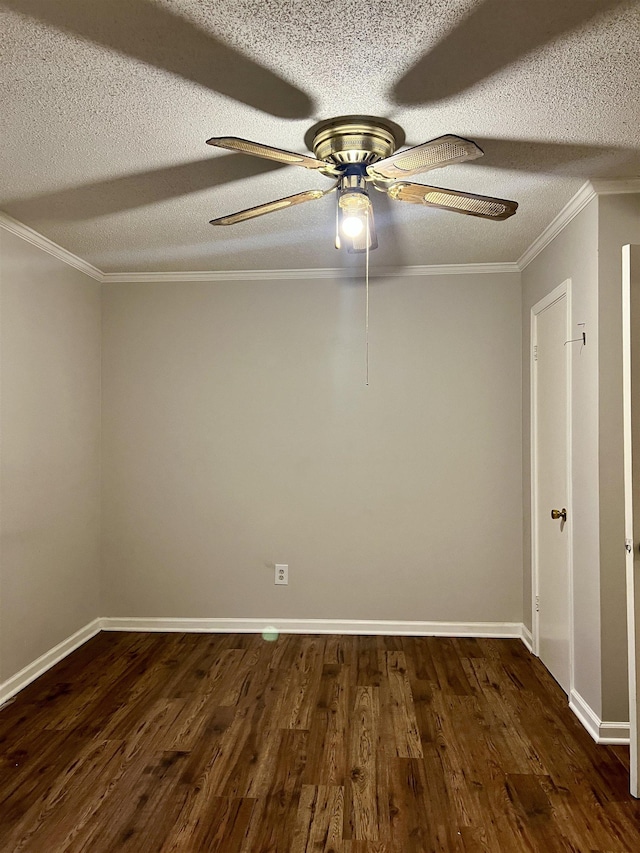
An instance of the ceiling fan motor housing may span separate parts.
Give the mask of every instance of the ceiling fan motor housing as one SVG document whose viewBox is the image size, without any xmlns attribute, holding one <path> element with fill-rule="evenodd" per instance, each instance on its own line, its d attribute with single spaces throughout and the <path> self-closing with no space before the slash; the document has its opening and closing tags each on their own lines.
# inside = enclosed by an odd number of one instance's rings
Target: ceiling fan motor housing
<svg viewBox="0 0 640 853">
<path fill-rule="evenodd" d="M 362 167 L 389 156 L 398 148 L 398 141 L 391 126 L 382 120 L 356 116 L 346 116 L 325 122 L 317 127 L 312 144 L 313 152 L 318 159 L 331 162 L 341 166 L 358 165 Z"/>
</svg>

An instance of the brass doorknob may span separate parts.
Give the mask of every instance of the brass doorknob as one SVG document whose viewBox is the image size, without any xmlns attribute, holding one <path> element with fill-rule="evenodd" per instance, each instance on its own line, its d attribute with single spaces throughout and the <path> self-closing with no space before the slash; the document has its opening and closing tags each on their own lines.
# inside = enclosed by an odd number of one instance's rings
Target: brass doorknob
<svg viewBox="0 0 640 853">
<path fill-rule="evenodd" d="M 551 511 L 551 518 L 554 520 L 562 519 L 563 522 L 566 522 L 567 518 L 567 511 L 565 507 L 561 510 L 553 509 Z"/>
</svg>

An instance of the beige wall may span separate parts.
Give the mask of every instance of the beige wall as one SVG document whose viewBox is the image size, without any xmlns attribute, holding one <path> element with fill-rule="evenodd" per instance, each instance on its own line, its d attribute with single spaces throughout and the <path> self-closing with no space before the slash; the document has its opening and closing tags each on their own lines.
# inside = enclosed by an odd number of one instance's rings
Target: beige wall
<svg viewBox="0 0 640 853">
<path fill-rule="evenodd" d="M 576 689 L 603 720 L 626 718 L 626 679 L 620 403 L 620 246 L 640 239 L 640 204 L 638 194 L 595 198 L 522 273 L 522 299 L 517 275 L 468 275 L 374 280 L 371 291 L 371 384 L 364 386 L 363 286 L 323 279 L 294 281 L 109 284 L 102 291 L 95 281 L 8 233 L 0 230 L 0 374 L 1 463 L 0 682 L 97 616 L 320 618 L 458 621 L 531 621 L 529 506 L 529 323 L 531 306 L 566 278 L 572 278 L 572 323 L 587 323 L 588 345 L 573 361 L 573 501 Z M 99 595 L 101 374 L 103 385 L 103 562 Z M 290 563 L 290 586 L 274 587 L 273 564 Z M 522 485 L 524 497 L 524 615 L 522 608 Z M 100 311 L 105 360 L 100 371 Z"/>
<path fill-rule="evenodd" d="M 329 280 L 124 284 L 103 286 L 103 444 L 104 616 L 319 618 L 476 621 L 520 621 L 522 616 L 520 297 L 518 274 L 402 278 L 371 284 L 371 385 L 364 386 L 364 297 L 362 285 Z M 290 563 L 289 587 L 274 586 L 273 562 Z"/>
<path fill-rule="evenodd" d="M 0 229 L 0 550 L 0 682 L 5 680 L 98 616 L 99 536 L 100 350 L 100 296 L 98 283 L 6 231 Z"/>
<path fill-rule="evenodd" d="M 522 272 L 523 312 L 523 451 L 525 538 L 524 577 L 524 617 L 527 625 L 531 625 L 530 444 L 530 312 L 536 303 L 566 279 L 571 279 L 572 327 L 577 338 L 582 330 L 577 323 L 586 323 L 587 346 L 580 350 L 580 344 L 573 344 L 572 387 L 573 434 L 572 438 L 573 504 L 571 510 L 574 566 L 574 686 L 595 712 L 601 714 L 602 706 L 601 683 L 599 521 L 598 416 L 598 200 L 594 198 Z"/>
<path fill-rule="evenodd" d="M 579 323 L 586 323 L 587 345 L 582 351 L 575 343 L 572 378 L 573 435 L 572 439 L 573 467 L 574 624 L 575 688 L 602 720 L 622 721 L 628 718 L 628 695 L 624 531 L 621 314 L 621 247 L 626 243 L 640 242 L 640 197 L 636 193 L 595 197 L 523 272 L 523 452 L 525 511 L 525 554 L 524 561 L 525 621 L 530 625 L 530 502 L 529 429 L 530 309 L 538 300 L 567 278 L 572 279 L 572 336 L 580 337 Z"/>
<path fill-rule="evenodd" d="M 618 195 L 604 195 L 599 198 L 599 248 L 598 265 L 599 287 L 599 455 L 600 499 L 601 626 L 603 697 L 603 718 L 615 720 L 628 718 L 627 646 L 624 526 L 623 437 L 621 310 L 622 245 L 640 242 L 640 194 Z"/>
</svg>

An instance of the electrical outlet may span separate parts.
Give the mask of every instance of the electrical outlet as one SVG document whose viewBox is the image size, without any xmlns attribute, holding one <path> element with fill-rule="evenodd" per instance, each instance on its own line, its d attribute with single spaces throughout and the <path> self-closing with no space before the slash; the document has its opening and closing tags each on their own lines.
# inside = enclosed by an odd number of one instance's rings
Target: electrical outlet
<svg viewBox="0 0 640 853">
<path fill-rule="evenodd" d="M 275 564 L 275 584 L 280 585 L 288 585 L 288 564 Z"/>
</svg>

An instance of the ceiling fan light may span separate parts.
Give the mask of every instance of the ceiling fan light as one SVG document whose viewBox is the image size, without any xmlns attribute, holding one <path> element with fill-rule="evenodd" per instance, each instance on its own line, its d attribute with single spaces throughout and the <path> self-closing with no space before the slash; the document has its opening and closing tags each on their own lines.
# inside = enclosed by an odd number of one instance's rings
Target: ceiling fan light
<svg viewBox="0 0 640 853">
<path fill-rule="evenodd" d="M 342 192 L 339 198 L 339 206 L 342 212 L 341 229 L 343 235 L 352 239 L 358 237 L 363 233 L 371 202 L 366 191 L 359 189 L 350 189 Z"/>
<path fill-rule="evenodd" d="M 349 214 L 342 219 L 342 230 L 346 237 L 354 238 L 360 235 L 364 228 L 363 217 L 356 214 Z"/>
</svg>

